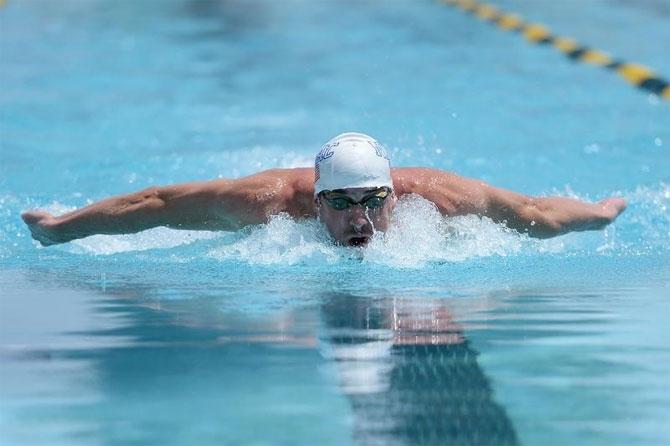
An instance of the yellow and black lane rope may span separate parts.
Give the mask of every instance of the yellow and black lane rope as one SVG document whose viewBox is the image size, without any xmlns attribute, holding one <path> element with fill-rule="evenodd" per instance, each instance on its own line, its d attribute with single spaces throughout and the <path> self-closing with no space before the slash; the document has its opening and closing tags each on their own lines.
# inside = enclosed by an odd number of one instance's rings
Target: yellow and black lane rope
<svg viewBox="0 0 670 446">
<path fill-rule="evenodd" d="M 521 33 L 530 43 L 551 45 L 571 59 L 602 67 L 614 71 L 631 84 L 656 95 L 666 100 L 670 100 L 670 83 L 657 75 L 649 68 L 643 65 L 614 59 L 604 52 L 581 45 L 573 39 L 552 35 L 547 27 L 538 23 L 527 23 L 519 15 L 505 12 L 490 4 L 480 3 L 475 0 L 439 0 L 446 4 L 457 7 L 483 20 L 491 22 L 502 30 Z"/>
</svg>

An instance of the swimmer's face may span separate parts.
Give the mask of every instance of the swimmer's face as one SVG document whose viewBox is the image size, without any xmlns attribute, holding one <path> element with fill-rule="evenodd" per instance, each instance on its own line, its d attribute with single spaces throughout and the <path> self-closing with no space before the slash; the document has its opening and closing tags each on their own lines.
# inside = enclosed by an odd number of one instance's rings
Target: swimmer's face
<svg viewBox="0 0 670 446">
<path fill-rule="evenodd" d="M 319 218 L 324 224 L 335 241 L 345 246 L 366 246 L 375 231 L 387 231 L 390 221 L 392 212 L 397 200 L 392 190 L 388 188 L 348 188 L 322 192 L 315 198 Z"/>
</svg>

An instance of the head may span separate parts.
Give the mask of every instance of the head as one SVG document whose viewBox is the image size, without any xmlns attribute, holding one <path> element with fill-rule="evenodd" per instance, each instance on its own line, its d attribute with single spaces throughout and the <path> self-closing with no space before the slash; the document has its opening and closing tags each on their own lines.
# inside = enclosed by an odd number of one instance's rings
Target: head
<svg viewBox="0 0 670 446">
<path fill-rule="evenodd" d="M 319 218 L 324 224 L 335 241 L 346 246 L 365 246 L 375 231 L 387 231 L 396 201 L 390 170 L 389 157 L 384 147 L 371 137 L 360 133 L 344 133 L 332 139 L 321 148 L 315 159 L 315 202 Z"/>
</svg>

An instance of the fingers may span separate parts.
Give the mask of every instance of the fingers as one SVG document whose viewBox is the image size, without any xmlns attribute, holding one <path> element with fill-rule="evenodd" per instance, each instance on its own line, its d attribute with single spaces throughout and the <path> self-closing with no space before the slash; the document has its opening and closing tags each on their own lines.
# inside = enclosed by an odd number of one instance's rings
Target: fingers
<svg viewBox="0 0 670 446">
<path fill-rule="evenodd" d="M 42 220 L 52 216 L 48 212 L 39 210 L 35 210 L 33 211 L 28 211 L 21 214 L 21 217 L 26 224 L 30 226 L 38 223 Z"/>
<path fill-rule="evenodd" d="M 58 243 L 52 239 L 52 236 L 48 226 L 49 221 L 53 218 L 52 215 L 47 212 L 39 210 L 38 210 L 24 212 L 21 217 L 28 227 L 31 233 L 31 236 L 43 246 L 49 246 Z"/>
<path fill-rule="evenodd" d="M 601 201 L 597 204 L 600 204 L 605 212 L 609 216 L 613 219 L 619 215 L 626 209 L 627 205 L 626 201 L 622 198 L 618 197 L 613 197 Z"/>
</svg>

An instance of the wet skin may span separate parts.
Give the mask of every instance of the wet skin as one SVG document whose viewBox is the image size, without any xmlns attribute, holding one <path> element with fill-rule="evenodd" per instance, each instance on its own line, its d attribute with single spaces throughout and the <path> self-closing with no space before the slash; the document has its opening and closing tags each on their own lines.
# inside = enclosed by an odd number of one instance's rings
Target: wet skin
<svg viewBox="0 0 670 446">
<path fill-rule="evenodd" d="M 96 234 L 119 234 L 134 233 L 158 226 L 164 226 L 177 229 L 234 231 L 248 225 L 266 223 L 271 216 L 284 212 L 294 218 L 314 218 L 318 216 L 336 241 L 345 245 L 365 245 L 374 230 L 383 231 L 387 229 L 396 198 L 415 193 L 432 202 L 443 215 L 452 216 L 473 214 L 487 217 L 510 228 L 534 237 L 548 238 L 574 231 L 598 230 L 613 222 L 626 207 L 626 201 L 619 197 L 611 197 L 593 204 L 565 197 L 533 197 L 494 187 L 478 180 L 465 178 L 449 172 L 426 168 L 391 168 L 394 195 L 380 210 L 365 210 L 360 204 L 343 211 L 331 209 L 320 199 L 314 197 L 314 170 L 309 168 L 269 170 L 235 180 L 225 179 L 148 188 L 134 193 L 112 197 L 59 216 L 54 216 L 43 210 L 29 210 L 21 215 L 34 239 L 46 246 L 62 243 Z M 362 200 L 370 189 L 357 190 L 341 190 L 356 202 Z"/>
<path fill-rule="evenodd" d="M 367 207 L 359 203 L 342 210 L 334 209 L 322 195 L 316 197 L 315 202 L 319 219 L 326 227 L 330 234 L 337 243 L 346 246 L 364 246 L 368 244 L 373 234 L 378 231 L 385 232 L 388 228 L 393 210 L 397 201 L 396 195 L 392 191 L 385 199 L 381 207 Z M 356 202 L 364 201 L 368 198 L 373 197 L 378 190 L 377 188 L 347 188 L 331 192 L 327 197 L 332 198 L 347 197 Z"/>
</svg>

